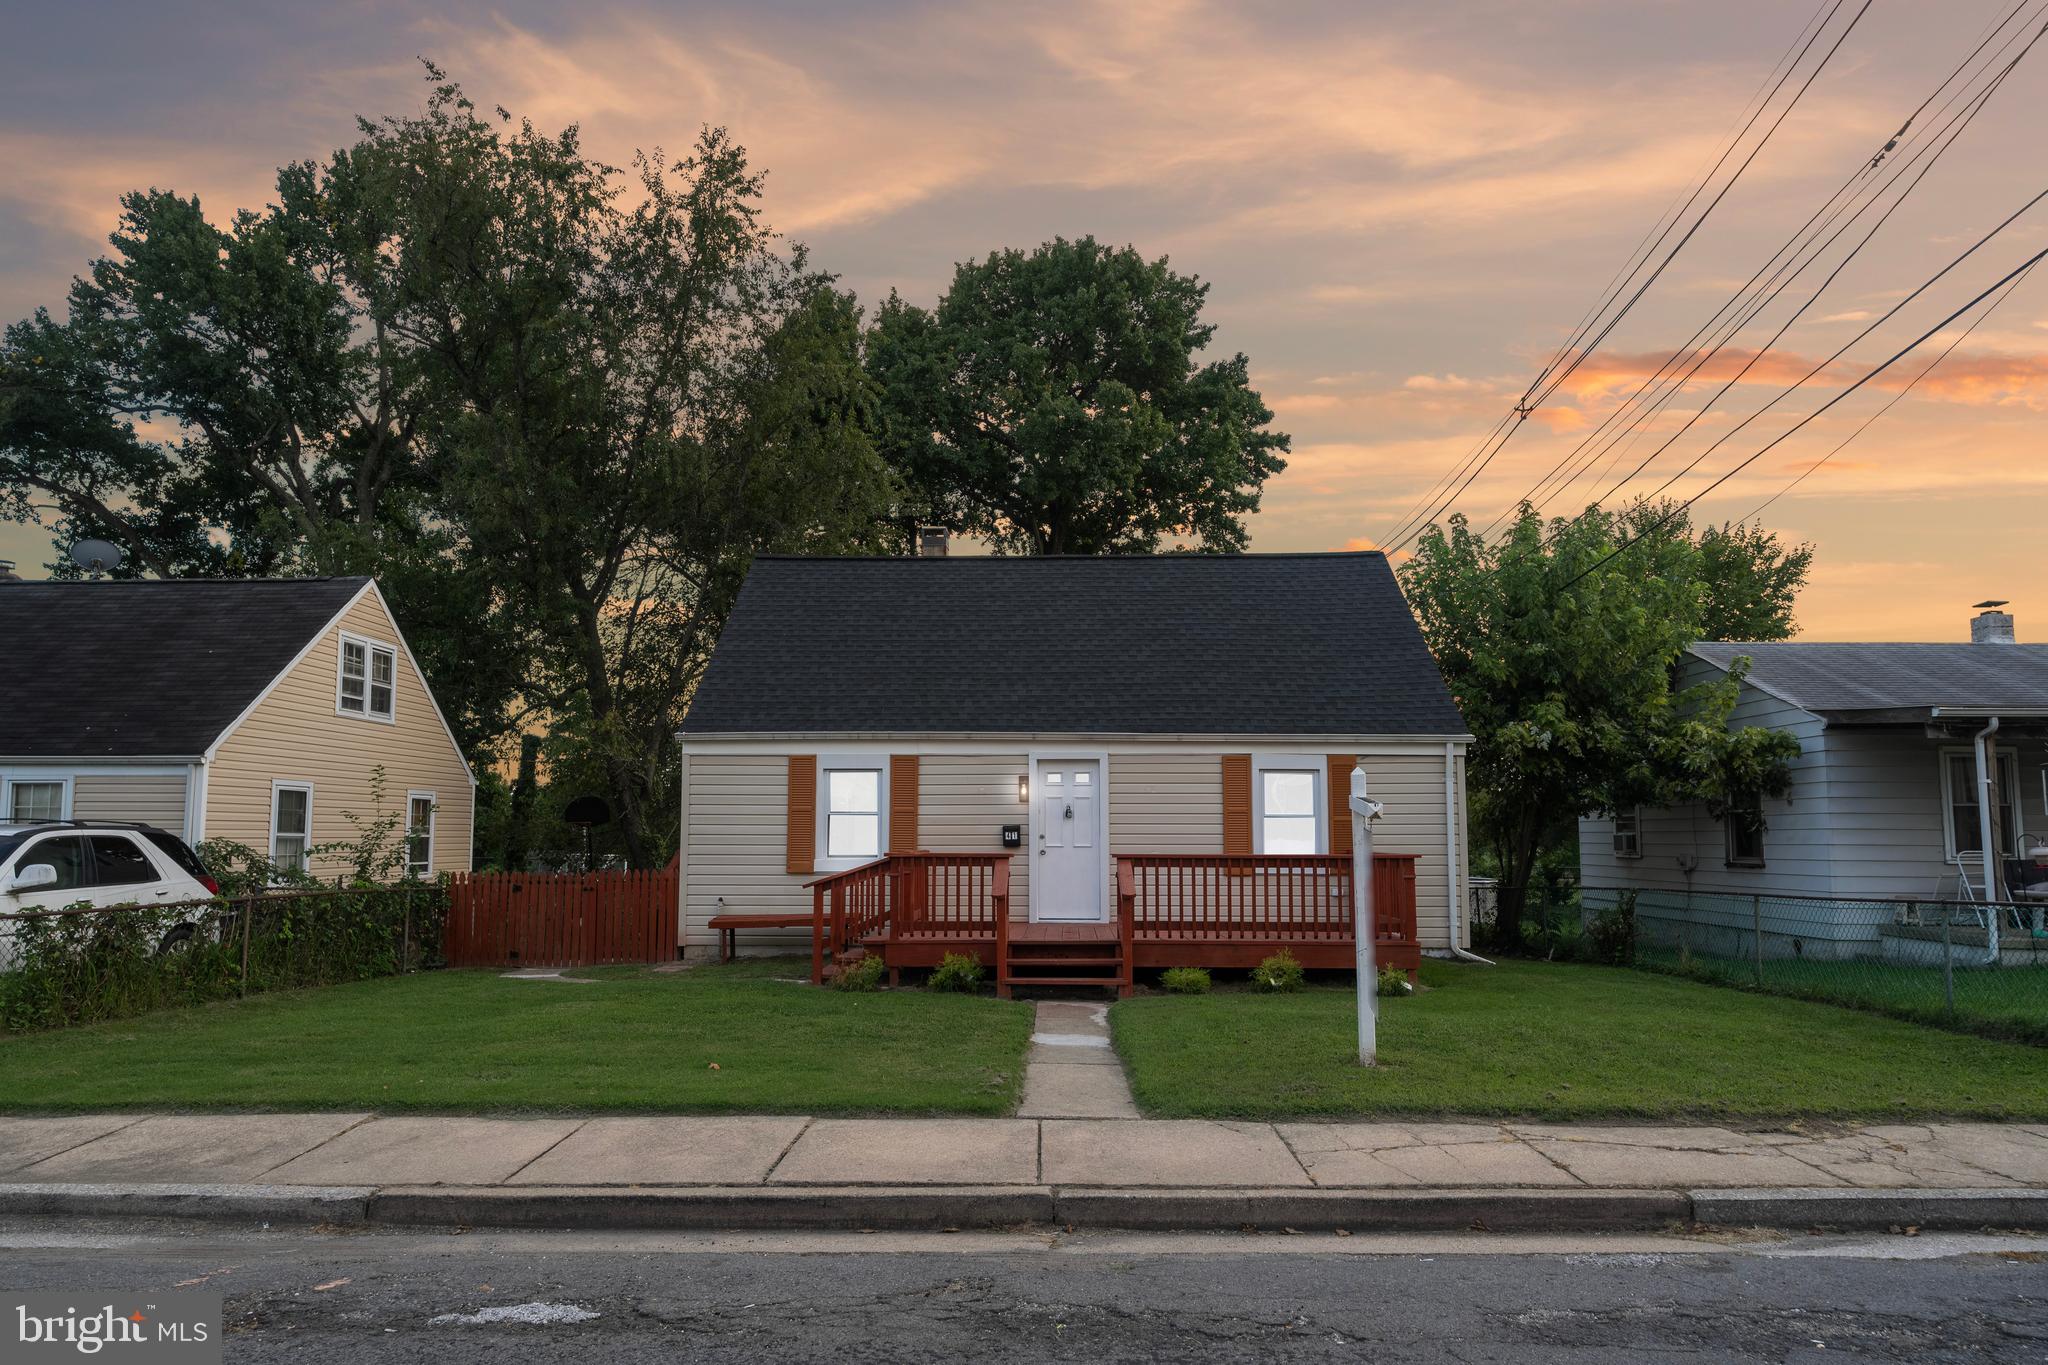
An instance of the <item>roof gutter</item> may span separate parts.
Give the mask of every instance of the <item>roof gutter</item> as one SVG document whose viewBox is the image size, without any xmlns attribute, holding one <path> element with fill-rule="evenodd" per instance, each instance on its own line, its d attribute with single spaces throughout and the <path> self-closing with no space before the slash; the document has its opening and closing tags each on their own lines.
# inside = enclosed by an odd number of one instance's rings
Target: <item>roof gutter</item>
<svg viewBox="0 0 2048 1365">
<path fill-rule="evenodd" d="M 1463 948 L 1460 939 L 1460 924 L 1464 898 L 1459 834 L 1462 824 L 1457 796 L 1456 769 L 1457 744 L 1447 741 L 1444 747 L 1444 790 L 1446 825 L 1446 874 L 1448 909 L 1449 948 L 1453 957 L 1489 966 L 1496 964 Z"/>
<path fill-rule="evenodd" d="M 2000 729 L 2001 717 L 1993 715 L 1975 737 L 1973 744 L 1975 756 L 1987 930 L 1987 965 L 1996 966 L 2000 960 L 1998 936 L 1999 901 L 1998 852 L 1994 838 L 1992 769 L 1987 744 Z"/>
</svg>

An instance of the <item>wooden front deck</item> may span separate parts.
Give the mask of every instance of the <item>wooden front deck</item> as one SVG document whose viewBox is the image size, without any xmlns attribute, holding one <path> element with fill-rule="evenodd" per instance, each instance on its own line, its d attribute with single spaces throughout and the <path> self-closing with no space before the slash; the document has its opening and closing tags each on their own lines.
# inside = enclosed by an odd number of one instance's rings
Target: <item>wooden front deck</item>
<svg viewBox="0 0 2048 1365">
<path fill-rule="evenodd" d="M 903 968 L 935 967 L 948 953 L 972 954 L 994 972 L 1000 996 L 1020 986 L 1100 986 L 1130 994 L 1137 971 L 1177 966 L 1247 968 L 1285 950 L 1310 969 L 1350 969 L 1355 963 L 1351 861 L 1343 855 L 1115 855 L 1117 908 L 1104 922 L 1017 922 L 1009 917 L 1009 855 L 918 853 L 894 855 L 812 882 L 813 980 L 819 982 L 857 954 L 878 953 L 895 981 Z M 1416 929 L 1415 857 L 1379 854 L 1374 860 L 1375 962 L 1414 974 L 1421 958 Z"/>
</svg>

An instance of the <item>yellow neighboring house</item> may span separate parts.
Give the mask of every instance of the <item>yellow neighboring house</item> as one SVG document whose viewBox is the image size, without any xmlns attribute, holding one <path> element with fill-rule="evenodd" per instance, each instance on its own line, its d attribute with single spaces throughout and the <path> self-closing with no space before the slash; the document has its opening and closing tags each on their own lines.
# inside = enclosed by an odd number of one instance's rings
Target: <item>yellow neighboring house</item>
<svg viewBox="0 0 2048 1365">
<path fill-rule="evenodd" d="M 358 837 L 348 812 L 362 819 L 403 812 L 409 869 L 423 876 L 470 869 L 475 779 L 373 578 L 354 578 L 0 583 L 0 823 L 73 820 L 142 822 L 179 834 L 189 842 L 226 838 L 269 853 L 275 862 L 330 876 L 342 869 L 308 853 L 315 847 Z M 383 808 L 373 805 L 373 773 L 383 770 Z"/>
</svg>

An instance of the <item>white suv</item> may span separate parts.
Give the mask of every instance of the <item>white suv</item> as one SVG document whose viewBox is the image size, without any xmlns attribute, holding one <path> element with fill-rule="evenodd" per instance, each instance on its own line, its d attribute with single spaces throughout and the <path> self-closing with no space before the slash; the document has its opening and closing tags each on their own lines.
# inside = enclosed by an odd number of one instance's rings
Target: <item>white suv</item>
<svg viewBox="0 0 2048 1365">
<path fill-rule="evenodd" d="M 96 906 L 162 905 L 205 900 L 218 894 L 218 884 L 198 858 L 177 836 L 148 825 L 90 822 L 0 824 L 0 914 L 56 909 L 83 903 Z M 11 957 L 12 921 L 0 921 L 0 959 Z M 164 947 L 191 937 L 191 925 L 179 925 L 166 936 Z"/>
</svg>

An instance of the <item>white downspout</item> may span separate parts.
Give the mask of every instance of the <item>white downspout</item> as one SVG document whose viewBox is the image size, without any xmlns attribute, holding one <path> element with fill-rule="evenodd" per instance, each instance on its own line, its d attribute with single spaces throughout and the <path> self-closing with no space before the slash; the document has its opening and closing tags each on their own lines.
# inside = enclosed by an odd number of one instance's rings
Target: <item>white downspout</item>
<svg viewBox="0 0 2048 1365">
<path fill-rule="evenodd" d="M 1992 799 L 1993 788 L 1987 742 L 2000 730 L 2000 718 L 1994 715 L 1974 738 L 1981 846 L 1986 907 L 1987 941 L 1987 964 L 1995 966 L 1999 963 L 1998 921 L 1999 907 L 1994 903 L 1998 884 L 1997 869 L 1998 851 L 1994 844 Z"/>
<path fill-rule="evenodd" d="M 1456 745 L 1448 740 L 1445 744 L 1444 784 L 1446 823 L 1446 872 L 1448 903 L 1449 946 L 1452 956 L 1491 967 L 1494 963 L 1467 950 L 1460 942 L 1460 920 L 1463 900 L 1463 871 L 1459 854 L 1459 832 L 1461 824 L 1456 785 Z"/>
</svg>

